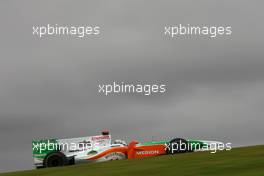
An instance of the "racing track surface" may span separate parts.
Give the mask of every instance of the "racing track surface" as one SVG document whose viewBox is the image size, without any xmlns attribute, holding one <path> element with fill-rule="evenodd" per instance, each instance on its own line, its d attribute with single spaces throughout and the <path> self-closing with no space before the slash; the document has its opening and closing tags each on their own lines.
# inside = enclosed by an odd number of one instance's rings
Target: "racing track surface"
<svg viewBox="0 0 264 176">
<path fill-rule="evenodd" d="M 149 175 L 153 176 L 180 175 L 201 175 L 205 176 L 210 175 L 233 175 L 245 176 L 264 175 L 264 145 L 258 145 L 260 146 L 255 146 L 232 149 L 231 151 L 226 151 L 218 152 L 215 154 L 211 154 L 208 152 L 201 152 L 172 155 L 148 158 L 117 161 L 113 161 L 101 163 L 87 164 L 83 164 L 58 168 L 43 169 L 0 174 L 0 176 L 87 176 L 117 176 L 121 175 L 126 176 L 141 176 Z"/>
</svg>

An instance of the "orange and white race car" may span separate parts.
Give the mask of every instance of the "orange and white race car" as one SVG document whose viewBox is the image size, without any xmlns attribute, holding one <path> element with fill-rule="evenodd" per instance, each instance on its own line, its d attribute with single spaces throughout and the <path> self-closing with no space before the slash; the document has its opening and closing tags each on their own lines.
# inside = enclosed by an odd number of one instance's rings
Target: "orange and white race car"
<svg viewBox="0 0 264 176">
<path fill-rule="evenodd" d="M 204 150 L 211 150 L 224 144 L 221 142 L 212 141 L 196 140 L 187 140 L 180 138 L 175 138 L 171 140 L 154 141 L 148 142 L 140 143 L 136 141 L 132 141 L 127 145 L 125 141 L 120 140 L 116 140 L 112 142 L 110 132 L 104 131 L 101 135 L 84 137 L 63 139 L 50 139 L 36 140 L 32 141 L 32 149 L 33 153 L 34 163 L 37 168 L 50 167 L 62 166 L 67 165 L 71 165 L 84 162 L 99 162 L 103 161 L 116 160 L 137 158 L 141 158 L 160 155 L 181 153 Z M 230 146 L 223 146 L 224 148 Z"/>
</svg>

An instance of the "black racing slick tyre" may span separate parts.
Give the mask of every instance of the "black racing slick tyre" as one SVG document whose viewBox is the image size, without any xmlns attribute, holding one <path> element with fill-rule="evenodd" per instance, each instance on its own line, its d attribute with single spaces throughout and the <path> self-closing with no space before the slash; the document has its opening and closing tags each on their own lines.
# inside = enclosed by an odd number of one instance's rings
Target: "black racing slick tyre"
<svg viewBox="0 0 264 176">
<path fill-rule="evenodd" d="M 44 160 L 44 167 L 58 167 L 66 165 L 66 158 L 64 154 L 60 152 L 56 152 L 48 154 Z"/>
<path fill-rule="evenodd" d="M 36 169 L 40 169 L 44 168 L 44 166 L 36 166 Z"/>
<path fill-rule="evenodd" d="M 166 153 L 169 154 L 184 153 L 188 152 L 188 142 L 184 139 L 180 138 L 176 138 L 172 140 L 167 144 Z"/>
</svg>

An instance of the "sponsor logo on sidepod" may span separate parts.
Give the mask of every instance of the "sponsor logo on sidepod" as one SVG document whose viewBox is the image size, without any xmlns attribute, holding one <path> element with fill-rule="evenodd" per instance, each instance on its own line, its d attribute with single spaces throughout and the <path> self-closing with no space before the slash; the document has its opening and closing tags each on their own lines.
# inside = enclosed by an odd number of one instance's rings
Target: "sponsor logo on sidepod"
<svg viewBox="0 0 264 176">
<path fill-rule="evenodd" d="M 139 155 L 146 155 L 159 154 L 159 151 L 157 150 L 153 150 L 149 151 L 137 151 L 136 154 Z"/>
</svg>

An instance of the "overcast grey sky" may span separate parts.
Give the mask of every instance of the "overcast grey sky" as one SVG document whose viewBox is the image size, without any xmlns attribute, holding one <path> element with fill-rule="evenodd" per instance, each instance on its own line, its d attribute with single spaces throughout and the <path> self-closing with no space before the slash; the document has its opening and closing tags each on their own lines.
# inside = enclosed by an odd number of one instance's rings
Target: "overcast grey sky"
<svg viewBox="0 0 264 176">
<path fill-rule="evenodd" d="M 67 1 L 63 0 L 33 1 L 8 0 L 0 2 L 0 137 L 0 172 L 33 168 L 31 149 L 31 139 L 55 137 L 62 138 L 95 135 L 103 129 L 109 129 L 115 138 L 146 140 L 176 137 L 193 138 L 231 142 L 234 146 L 263 144 L 264 138 L 264 92 L 264 57 L 263 38 L 264 24 L 263 1 L 229 0 L 214 1 L 210 0 L 194 1 L 155 1 L 151 0 L 117 1 Z M 85 38 L 63 37 L 49 37 L 40 39 L 32 35 L 32 26 L 49 24 L 72 25 L 100 25 L 102 34 L 98 37 Z M 163 36 L 164 25 L 175 25 L 180 24 L 232 26 L 232 36 L 213 39 L 198 36 L 170 39 Z M 98 93 L 98 84 L 108 83 L 122 81 L 130 83 L 163 83 L 167 85 L 167 92 L 161 95 L 147 96 L 133 94 L 104 96 Z"/>
</svg>

